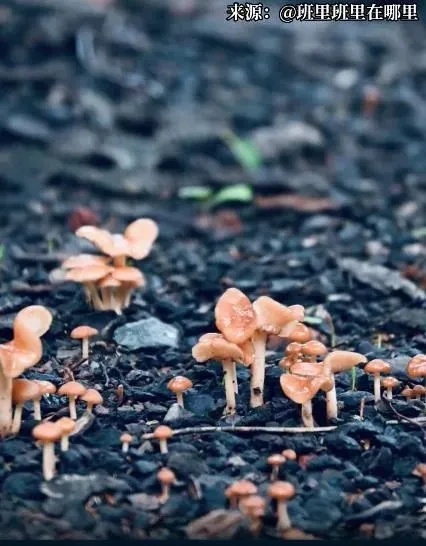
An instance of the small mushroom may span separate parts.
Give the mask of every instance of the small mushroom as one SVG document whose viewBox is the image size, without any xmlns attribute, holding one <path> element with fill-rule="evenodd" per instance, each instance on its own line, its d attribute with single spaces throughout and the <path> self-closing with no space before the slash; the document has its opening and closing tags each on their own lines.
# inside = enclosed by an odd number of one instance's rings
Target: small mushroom
<svg viewBox="0 0 426 546">
<path fill-rule="evenodd" d="M 75 381 L 71 381 L 66 383 L 59 388 L 58 393 L 61 396 L 67 396 L 69 400 L 70 417 L 75 420 L 77 419 L 76 406 L 76 399 L 82 396 L 86 392 L 86 388 L 80 383 Z"/>
<path fill-rule="evenodd" d="M 287 345 L 285 352 L 285 357 L 279 362 L 279 366 L 286 370 L 290 369 L 292 365 L 296 363 L 302 354 L 302 344 L 296 342 L 292 342 Z"/>
<path fill-rule="evenodd" d="M 96 286 L 96 283 L 108 275 L 113 269 L 111 266 L 104 264 L 94 264 L 82 267 L 78 267 L 70 269 L 66 272 L 65 277 L 66 280 L 82 284 L 86 295 L 86 299 L 89 305 L 92 305 L 95 310 L 103 310 L 103 303 Z"/>
<path fill-rule="evenodd" d="M 183 376 L 176 376 L 170 380 L 167 385 L 167 388 L 176 395 L 178 405 L 184 408 L 183 393 L 192 388 L 193 384 L 191 380 Z"/>
<path fill-rule="evenodd" d="M 419 354 L 412 358 L 411 358 L 407 365 L 406 371 L 408 376 L 413 379 L 426 378 L 426 355 L 422 354 Z"/>
<path fill-rule="evenodd" d="M 391 371 L 391 365 L 388 363 L 380 359 L 373 359 L 364 367 L 364 371 L 368 374 L 372 374 L 374 377 L 374 391 L 375 403 L 379 402 L 381 398 L 380 381 L 380 374 L 389 374 Z"/>
<path fill-rule="evenodd" d="M 56 423 L 50 422 L 43 422 L 33 428 L 32 433 L 33 437 L 43 446 L 43 460 L 42 464 L 43 472 L 43 476 L 46 481 L 50 480 L 54 477 L 56 464 L 54 449 L 55 442 L 59 441 L 62 433 L 60 426 Z"/>
<path fill-rule="evenodd" d="M 421 478 L 424 485 L 426 485 L 426 463 L 419 463 L 415 468 L 412 473 L 415 476 L 417 476 Z"/>
<path fill-rule="evenodd" d="M 425 395 L 426 391 L 426 388 L 421 385 L 415 385 L 412 390 L 413 392 L 413 397 L 417 400 L 421 400 L 421 397 Z"/>
<path fill-rule="evenodd" d="M 82 341 L 82 359 L 87 360 L 89 356 L 89 339 L 94 336 L 98 334 L 98 330 L 89 326 L 85 325 L 81 325 L 73 329 L 70 335 L 71 339 L 77 339 Z"/>
<path fill-rule="evenodd" d="M 248 480 L 243 479 L 235 482 L 231 485 L 231 497 L 227 497 L 229 498 L 233 497 L 235 499 L 233 507 L 239 507 L 241 500 L 257 493 L 257 488 L 255 484 Z"/>
<path fill-rule="evenodd" d="M 129 447 L 133 440 L 133 436 L 131 434 L 127 433 L 123 433 L 120 437 L 120 441 L 122 444 L 122 452 L 124 453 L 128 453 Z"/>
<path fill-rule="evenodd" d="M 400 394 L 404 397 L 406 398 L 406 402 L 409 403 L 410 400 L 414 397 L 413 390 L 407 386 L 402 390 Z"/>
<path fill-rule="evenodd" d="M 245 514 L 250 520 L 250 529 L 253 535 L 258 536 L 262 528 L 262 518 L 265 516 L 266 502 L 261 496 L 256 495 L 252 495 L 244 498 L 240 502 L 240 508 L 243 514 Z"/>
<path fill-rule="evenodd" d="M 168 454 L 168 449 L 167 442 L 173 435 L 173 430 L 169 427 L 165 425 L 159 425 L 154 431 L 154 437 L 159 441 L 160 451 L 163 454 Z"/>
<path fill-rule="evenodd" d="M 314 423 L 312 413 L 312 399 L 320 389 L 324 381 L 323 377 L 306 377 L 288 373 L 281 375 L 280 380 L 281 387 L 285 395 L 296 403 L 301 405 L 302 420 L 306 428 L 314 428 Z"/>
<path fill-rule="evenodd" d="M 281 532 L 291 528 L 291 523 L 288 515 L 287 502 L 295 496 L 296 491 L 294 486 L 290 482 L 276 481 L 269 486 L 268 491 L 269 496 L 277 502 L 277 514 L 278 522 L 277 527 Z"/>
<path fill-rule="evenodd" d="M 34 380 L 40 387 L 40 395 L 36 400 L 35 398 L 33 402 L 34 412 L 34 420 L 40 421 L 42 420 L 41 409 L 41 404 L 40 406 L 42 396 L 56 393 L 56 386 L 49 381 L 43 380 Z"/>
<path fill-rule="evenodd" d="M 120 282 L 120 287 L 118 288 L 114 299 L 117 309 L 115 309 L 118 314 L 121 314 L 121 309 L 128 307 L 134 288 L 146 285 L 145 284 L 145 279 L 140 270 L 134 267 L 125 266 L 127 267 L 115 267 L 111 274 L 111 278 Z"/>
<path fill-rule="evenodd" d="M 87 389 L 83 395 L 79 398 L 87 404 L 86 410 L 88 413 L 92 413 L 93 408 L 95 405 L 99 405 L 103 403 L 103 398 L 99 392 L 95 389 Z"/>
<path fill-rule="evenodd" d="M 274 454 L 270 456 L 269 456 L 267 460 L 268 464 L 273 467 L 272 468 L 271 476 L 270 477 L 271 481 L 277 480 L 280 467 L 284 463 L 286 459 L 285 458 L 282 454 Z"/>
<path fill-rule="evenodd" d="M 392 377 L 384 377 L 381 382 L 383 387 L 386 389 L 386 395 L 388 400 L 392 400 L 393 396 L 393 389 L 394 389 L 399 386 L 399 382 L 396 378 Z"/>
<path fill-rule="evenodd" d="M 36 400 L 40 395 L 40 388 L 37 383 L 26 379 L 14 379 L 12 387 L 12 400 L 15 406 L 11 431 L 12 434 L 18 434 L 21 427 L 23 405 L 27 402 Z"/>
<path fill-rule="evenodd" d="M 62 417 L 55 423 L 60 427 L 61 431 L 60 446 L 61 451 L 64 452 L 68 451 L 69 447 L 69 436 L 75 429 L 76 424 L 74 420 L 68 417 Z"/>
<path fill-rule="evenodd" d="M 293 342 L 298 342 L 296 343 L 304 344 L 311 340 L 313 335 L 311 330 L 305 325 L 301 323 L 297 322 L 289 325 L 285 333 L 286 334 L 281 337 L 285 337 Z"/>
<path fill-rule="evenodd" d="M 157 478 L 160 482 L 162 486 L 162 493 L 159 500 L 162 503 L 166 502 L 169 498 L 170 492 L 170 486 L 174 484 L 176 480 L 176 477 L 173 471 L 166 467 L 164 467 L 159 470 L 157 474 Z"/>
<path fill-rule="evenodd" d="M 316 362 L 317 358 L 325 356 L 327 354 L 328 350 L 324 344 L 316 340 L 311 340 L 301 345 L 301 352 L 305 358 L 305 361 Z"/>
<path fill-rule="evenodd" d="M 295 451 L 292 449 L 284 449 L 281 454 L 285 459 L 290 461 L 294 461 L 297 459 L 297 455 Z"/>
</svg>

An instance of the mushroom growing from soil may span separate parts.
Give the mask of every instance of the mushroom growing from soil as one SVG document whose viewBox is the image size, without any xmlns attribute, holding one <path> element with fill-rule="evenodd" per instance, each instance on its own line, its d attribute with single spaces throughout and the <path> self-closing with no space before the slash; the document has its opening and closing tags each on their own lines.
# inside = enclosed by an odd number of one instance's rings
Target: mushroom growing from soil
<svg viewBox="0 0 426 546">
<path fill-rule="evenodd" d="M 80 383 L 75 381 L 70 381 L 61 386 L 58 391 L 58 395 L 68 397 L 69 401 L 70 418 L 75 420 L 77 419 L 76 406 L 76 399 L 82 396 L 86 392 L 86 388 Z"/>
<path fill-rule="evenodd" d="M 122 445 L 122 452 L 124 453 L 128 453 L 129 447 L 133 440 L 133 436 L 131 434 L 127 433 L 123 433 L 120 437 L 120 441 Z"/>
<path fill-rule="evenodd" d="M 242 349 L 237 345 L 227 340 L 219 334 L 206 334 L 200 338 L 199 342 L 192 348 L 192 355 L 197 362 L 205 362 L 209 360 L 216 360 L 221 362 L 223 368 L 225 389 L 226 402 L 225 415 L 235 415 L 236 407 L 235 386 L 233 381 L 235 376 L 234 370 L 235 362 L 244 362 L 244 355 Z"/>
<path fill-rule="evenodd" d="M 279 470 L 282 464 L 286 461 L 285 457 L 281 454 L 274 454 L 270 456 L 267 458 L 268 465 L 272 466 L 272 470 L 270 478 L 271 482 L 272 481 L 276 480 L 278 477 Z"/>
<path fill-rule="evenodd" d="M 337 418 L 338 414 L 337 397 L 335 387 L 335 383 L 334 374 L 349 370 L 358 365 L 367 362 L 367 358 L 363 355 L 356 352 L 340 350 L 334 350 L 325 356 L 323 363 L 325 376 L 330 378 L 330 383 L 326 389 L 327 417 L 329 420 Z"/>
<path fill-rule="evenodd" d="M 176 477 L 173 471 L 166 467 L 164 467 L 159 470 L 157 474 L 157 478 L 160 482 L 162 486 L 162 493 L 159 499 L 161 503 L 165 503 L 169 498 L 170 492 L 170 487 L 176 482 Z"/>
<path fill-rule="evenodd" d="M 285 350 L 285 357 L 279 362 L 279 366 L 285 370 L 289 370 L 293 364 L 294 364 L 298 361 L 302 354 L 302 344 L 295 342 L 290 342 L 287 346 Z"/>
<path fill-rule="evenodd" d="M 167 442 L 173 435 L 173 430 L 169 427 L 165 425 L 159 425 L 154 431 L 154 437 L 159 441 L 160 451 L 163 455 L 168 453 L 168 447 Z"/>
<path fill-rule="evenodd" d="M 6 436 L 10 431 L 12 423 L 12 380 L 17 377 L 27 369 L 38 363 L 42 355 L 42 344 L 40 339 L 48 330 L 52 321 L 52 314 L 43 306 L 35 305 L 24 308 L 16 315 L 13 326 L 13 340 L 0 346 L 0 437 Z"/>
<path fill-rule="evenodd" d="M 82 344 L 82 359 L 87 360 L 89 356 L 89 339 L 94 336 L 98 334 L 98 330 L 87 325 L 82 325 L 75 328 L 71 331 L 70 336 L 73 339 L 81 340 Z"/>
<path fill-rule="evenodd" d="M 295 496 L 296 491 L 294 486 L 290 482 L 276 481 L 269 486 L 268 491 L 269 496 L 277 502 L 277 518 L 278 520 L 277 527 L 281 532 L 291 528 L 291 523 L 288 515 L 287 502 Z"/>
<path fill-rule="evenodd" d="M 413 379 L 426 378 L 426 355 L 422 354 L 418 354 L 409 361 L 407 365 L 406 372 L 408 376 Z"/>
<path fill-rule="evenodd" d="M 412 473 L 412 475 L 417 476 L 421 478 L 424 485 L 426 485 L 426 463 L 419 463 L 415 468 Z"/>
<path fill-rule="evenodd" d="M 167 385 L 167 388 L 176 395 L 177 402 L 179 406 L 184 407 L 183 393 L 192 388 L 193 384 L 191 380 L 183 376 L 176 376 L 170 380 Z"/>
<path fill-rule="evenodd" d="M 373 359 L 364 367 L 364 371 L 368 374 L 372 374 L 374 377 L 374 393 L 375 403 L 379 402 L 381 398 L 380 382 L 380 374 L 389 374 L 391 371 L 391 365 L 388 363 L 380 359 Z"/>
<path fill-rule="evenodd" d="M 12 387 L 12 400 L 15 407 L 11 431 L 12 434 L 18 434 L 21 428 L 22 414 L 23 407 L 26 402 L 35 400 L 39 398 L 41 394 L 41 390 L 39 385 L 36 382 L 25 379 L 14 379 Z"/>
<path fill-rule="evenodd" d="M 105 264 L 94 264 L 88 266 L 72 268 L 67 271 L 65 277 L 66 280 L 82 284 L 86 295 L 86 299 L 89 305 L 92 305 L 95 310 L 103 310 L 103 303 L 97 289 L 96 283 L 105 277 L 111 272 L 113 268 Z"/>
<path fill-rule="evenodd" d="M 301 345 L 301 352 L 304 357 L 304 360 L 311 362 L 316 362 L 318 357 L 323 357 L 327 354 L 328 350 L 326 346 L 322 343 L 316 340 L 311 340 Z"/>
<path fill-rule="evenodd" d="M 88 413 L 92 413 L 93 409 L 94 406 L 99 405 L 103 403 L 103 398 L 99 392 L 95 389 L 87 389 L 83 395 L 79 398 L 87 404 L 86 410 Z"/>
<path fill-rule="evenodd" d="M 54 448 L 55 442 L 59 441 L 62 433 L 60 426 L 56 423 L 50 422 L 42 422 L 33 429 L 32 434 L 35 440 L 36 440 L 42 445 L 43 451 L 43 461 L 42 465 L 43 471 L 43 476 L 46 481 L 50 480 L 54 477 L 55 473 L 56 460 L 55 457 Z"/>
<path fill-rule="evenodd" d="M 255 484 L 248 480 L 243 479 L 235 482 L 226 490 L 225 495 L 230 499 L 231 503 L 231 507 L 239 507 L 241 500 L 257 493 L 257 488 Z"/>
<path fill-rule="evenodd" d="M 286 396 L 296 403 L 301 405 L 302 409 L 301 411 L 302 419 L 305 427 L 310 428 L 314 428 L 314 422 L 312 414 L 312 400 L 320 389 L 324 382 L 324 377 L 309 377 L 286 373 L 286 374 L 281 375 L 280 380 L 281 388 Z"/>
<path fill-rule="evenodd" d="M 382 385 L 386 390 L 386 395 L 388 400 L 392 400 L 393 396 L 393 389 L 394 389 L 399 386 L 399 382 L 396 378 L 392 377 L 386 377 L 382 379 Z"/>
<path fill-rule="evenodd" d="M 34 400 L 33 405 L 34 403 L 34 419 L 40 421 L 42 420 L 41 409 L 41 399 L 44 395 L 48 395 L 56 393 L 56 386 L 49 381 L 43 380 L 34 380 L 40 387 L 40 396 Z"/>
<path fill-rule="evenodd" d="M 292 449 L 289 448 L 282 451 L 282 455 L 285 459 L 287 461 L 296 461 L 297 457 L 297 456 L 296 452 Z"/>
<path fill-rule="evenodd" d="M 240 504 L 240 508 L 243 514 L 245 514 L 250 520 L 250 529 L 254 536 L 258 536 L 262 528 L 262 518 L 265 516 L 266 502 L 261 496 L 256 495 L 252 495 L 241 500 Z"/>
<path fill-rule="evenodd" d="M 68 417 L 62 417 L 55 423 L 60 427 L 61 433 L 60 443 L 61 451 L 64 452 L 68 451 L 69 447 L 69 438 L 70 434 L 74 431 L 76 424 L 74 420 Z"/>
<path fill-rule="evenodd" d="M 407 403 L 411 402 L 410 401 L 413 397 L 413 390 L 407 386 L 402 390 L 400 394 L 405 398 Z"/>
<path fill-rule="evenodd" d="M 415 385 L 412 390 L 414 399 L 419 400 L 421 400 L 421 397 L 425 395 L 426 391 L 426 389 L 424 386 L 420 385 Z"/>
</svg>

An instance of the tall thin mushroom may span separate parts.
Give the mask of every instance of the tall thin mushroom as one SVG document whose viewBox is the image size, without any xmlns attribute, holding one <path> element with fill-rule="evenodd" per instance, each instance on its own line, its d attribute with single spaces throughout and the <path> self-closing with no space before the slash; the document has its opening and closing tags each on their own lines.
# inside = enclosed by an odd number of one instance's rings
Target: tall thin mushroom
<svg viewBox="0 0 426 546">
<path fill-rule="evenodd" d="M 380 359 L 373 359 L 364 367 L 364 371 L 368 374 L 372 374 L 374 378 L 374 397 L 376 403 L 380 401 L 381 397 L 381 391 L 380 386 L 381 382 L 380 378 L 380 374 L 387 374 L 391 373 L 391 365 L 388 363 Z"/>
</svg>

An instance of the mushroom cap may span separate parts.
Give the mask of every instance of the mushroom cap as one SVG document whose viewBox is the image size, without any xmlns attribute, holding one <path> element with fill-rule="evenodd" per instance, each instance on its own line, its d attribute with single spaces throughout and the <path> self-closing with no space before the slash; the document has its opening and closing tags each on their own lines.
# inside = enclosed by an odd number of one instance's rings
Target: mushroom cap
<svg viewBox="0 0 426 546">
<path fill-rule="evenodd" d="M 312 336 L 311 330 L 305 325 L 297 321 L 293 321 L 284 326 L 281 331 L 279 335 L 292 341 L 297 342 L 303 344 L 311 340 Z"/>
<path fill-rule="evenodd" d="M 121 286 L 122 284 L 121 282 L 111 276 L 111 274 L 108 274 L 108 275 L 97 282 L 97 286 L 100 288 L 116 288 Z"/>
<path fill-rule="evenodd" d="M 74 339 L 82 339 L 89 338 L 98 334 L 98 330 L 94 328 L 87 325 L 82 325 L 73 329 L 70 334 L 70 337 Z"/>
<path fill-rule="evenodd" d="M 26 349 L 21 349 L 13 340 L 2 345 L 0 345 L 0 360 L 3 373 L 6 377 L 15 378 L 22 374 L 26 369 L 36 364 L 41 359 L 42 353 L 42 345 L 39 338 L 33 336 L 27 340 L 29 345 L 31 338 L 32 350 Z"/>
<path fill-rule="evenodd" d="M 295 451 L 292 449 L 286 449 L 282 451 L 282 455 L 284 456 L 286 460 L 294 461 L 297 459 L 297 455 Z"/>
<path fill-rule="evenodd" d="M 86 283 L 98 281 L 110 273 L 112 269 L 112 267 L 105 264 L 95 264 L 83 267 L 75 268 L 71 269 L 66 273 L 65 278 L 67 280 L 80 283 Z"/>
<path fill-rule="evenodd" d="M 166 467 L 162 467 L 158 472 L 157 474 L 157 478 L 162 484 L 167 485 L 171 485 L 175 482 L 176 478 L 174 472 L 170 469 Z"/>
<path fill-rule="evenodd" d="M 411 388 L 407 387 L 405 387 L 401 392 L 400 394 L 405 397 L 408 398 L 412 398 L 413 396 L 413 390 Z"/>
<path fill-rule="evenodd" d="M 288 308 L 291 312 L 293 314 L 294 320 L 298 321 L 303 322 L 304 318 L 305 310 L 304 306 L 297 304 L 295 305 L 288 306 Z"/>
<path fill-rule="evenodd" d="M 285 353 L 290 356 L 291 355 L 299 355 L 302 351 L 303 345 L 297 342 L 290 342 L 287 346 L 285 350 Z"/>
<path fill-rule="evenodd" d="M 394 377 L 384 377 L 383 379 L 382 377 L 381 383 L 384 388 L 392 388 L 390 389 L 396 388 L 399 384 L 400 382 Z"/>
<path fill-rule="evenodd" d="M 59 395 L 63 396 L 74 397 L 80 397 L 85 393 L 87 389 L 80 383 L 76 381 L 70 381 L 61 386 L 58 391 L 57 391 Z"/>
<path fill-rule="evenodd" d="M 86 225 L 87 226 L 82 226 L 74 232 L 78 237 L 82 237 L 88 240 L 94 244 L 105 254 L 110 255 L 109 251 L 112 244 L 112 234 L 108 231 L 94 226 Z"/>
<path fill-rule="evenodd" d="M 28 401 L 33 400 L 39 399 L 42 393 L 40 386 L 36 382 L 25 379 L 15 379 L 12 384 L 12 400 L 14 404 L 23 404 Z"/>
<path fill-rule="evenodd" d="M 103 403 L 103 398 L 99 392 L 95 389 L 91 388 L 92 389 L 87 389 L 84 394 L 80 397 L 80 399 L 88 404 L 93 405 L 98 405 Z"/>
<path fill-rule="evenodd" d="M 247 480 L 240 480 L 233 483 L 231 487 L 232 487 L 232 491 L 235 496 L 239 497 L 243 497 L 256 494 L 257 492 L 257 487 L 251 481 Z"/>
<path fill-rule="evenodd" d="M 19 345 L 22 331 L 28 331 L 30 332 L 39 338 L 43 336 L 49 329 L 53 318 L 49 310 L 43 306 L 39 305 L 33 305 L 23 308 L 16 316 L 14 322 L 14 341 Z"/>
<path fill-rule="evenodd" d="M 367 358 L 363 355 L 357 352 L 338 350 L 334 350 L 326 355 L 323 361 L 325 369 L 333 373 L 338 373 L 343 371 L 348 370 L 357 365 L 367 362 Z"/>
<path fill-rule="evenodd" d="M 286 370 L 290 370 L 291 366 L 295 363 L 293 359 L 288 356 L 283 358 L 279 361 L 279 367 Z"/>
<path fill-rule="evenodd" d="M 75 256 L 71 256 L 65 260 L 62 264 L 62 268 L 65 269 L 83 268 L 88 266 L 97 265 L 103 265 L 108 263 L 109 258 L 107 257 L 88 254 L 80 254 Z"/>
<path fill-rule="evenodd" d="M 418 476 L 423 478 L 426 477 L 426 463 L 419 463 L 415 468 L 412 473 L 413 475 Z"/>
<path fill-rule="evenodd" d="M 204 362 L 211 359 L 220 360 L 218 361 L 229 360 L 243 362 L 244 360 L 244 354 L 240 347 L 234 343 L 228 341 L 222 337 L 211 337 L 197 343 L 192 349 L 192 357 L 198 362 Z"/>
<path fill-rule="evenodd" d="M 123 433 L 120 437 L 120 442 L 123 443 L 130 443 L 133 441 L 133 437 L 131 434 L 127 433 Z"/>
<path fill-rule="evenodd" d="M 301 350 L 304 355 L 316 357 L 324 356 L 328 351 L 327 347 L 322 343 L 316 340 L 310 340 L 302 345 L 302 349 Z"/>
<path fill-rule="evenodd" d="M 165 425 L 159 425 L 154 431 L 154 437 L 159 440 L 166 440 L 170 439 L 173 435 L 173 430 L 169 427 Z"/>
<path fill-rule="evenodd" d="M 281 304 L 272 298 L 267 296 L 261 296 L 253 302 L 253 307 L 256 317 L 256 321 L 257 329 L 270 334 L 279 334 L 283 327 L 289 323 L 295 320 L 293 312 L 287 307 Z"/>
<path fill-rule="evenodd" d="M 321 363 L 311 362 L 299 361 L 290 366 L 290 370 L 291 374 L 294 374 L 302 376 L 311 377 L 324 377 L 324 367 Z"/>
<path fill-rule="evenodd" d="M 268 457 L 267 462 L 270 465 L 274 465 L 272 466 L 278 465 L 276 466 L 281 465 L 286 461 L 285 457 L 281 454 L 273 454 Z"/>
<path fill-rule="evenodd" d="M 287 373 L 280 376 L 280 384 L 285 395 L 297 404 L 304 404 L 314 397 L 320 389 L 324 381 L 324 378 L 316 377 L 306 377 Z"/>
<path fill-rule="evenodd" d="M 193 384 L 191 380 L 183 376 L 176 376 L 170 380 L 167 385 L 167 388 L 173 392 L 174 393 L 182 393 L 191 388 L 192 388 Z"/>
<path fill-rule="evenodd" d="M 420 354 L 414 357 L 408 362 L 406 370 L 407 374 L 410 378 L 417 378 L 426 376 L 426 355 Z"/>
<path fill-rule="evenodd" d="M 296 492 L 295 487 L 289 482 L 277 481 L 269 485 L 268 490 L 268 495 L 272 498 L 279 501 L 285 501 L 289 500 L 295 496 Z"/>
<path fill-rule="evenodd" d="M 218 300 L 215 309 L 216 328 L 224 335 L 227 340 L 238 345 L 252 337 L 257 327 L 257 322 L 255 313 L 252 304 L 245 294 L 236 288 L 228 288 Z"/>
<path fill-rule="evenodd" d="M 49 381 L 43 380 L 34 380 L 40 387 L 42 395 L 47 394 L 52 394 L 56 393 L 56 389 L 57 390 L 55 385 Z"/>
<path fill-rule="evenodd" d="M 266 502 L 264 498 L 258 495 L 251 495 L 241 500 L 240 507 L 246 511 L 248 515 L 256 517 L 261 517 L 265 515 Z"/>
<path fill-rule="evenodd" d="M 38 441 L 42 443 L 50 443 L 58 441 L 62 435 L 62 429 L 58 424 L 53 422 L 46 421 L 39 424 L 33 428 L 32 433 L 33 437 Z"/>
<path fill-rule="evenodd" d="M 415 385 L 412 390 L 413 392 L 413 396 L 422 396 L 426 393 L 426 389 L 424 386 L 420 385 Z"/>
<path fill-rule="evenodd" d="M 364 368 L 364 371 L 369 374 L 375 374 L 373 375 L 384 373 L 382 374 L 387 374 L 391 372 L 391 365 L 388 363 L 380 359 L 374 359 L 369 362 L 368 362 Z"/>
<path fill-rule="evenodd" d="M 248 340 L 240 344 L 239 347 L 243 353 L 243 359 L 242 364 L 247 365 L 245 366 L 250 366 L 254 363 L 255 355 L 254 346 L 251 339 Z"/>
<path fill-rule="evenodd" d="M 121 267 L 114 267 L 110 274 L 112 278 L 118 281 L 123 282 L 134 282 L 143 281 L 143 276 L 139 269 L 134 267 L 126 266 Z"/>
<path fill-rule="evenodd" d="M 68 435 L 72 432 L 73 432 L 76 426 L 76 422 L 72 419 L 68 417 L 62 417 L 54 424 L 57 424 L 60 428 L 63 436 L 64 435 Z"/>
<path fill-rule="evenodd" d="M 128 254 L 134 259 L 139 260 L 145 258 L 150 252 L 152 245 L 158 236 L 159 230 L 157 223 L 151 219 L 145 218 L 141 218 L 128 225 L 124 232 L 124 236 L 131 244 L 131 254 Z"/>
</svg>

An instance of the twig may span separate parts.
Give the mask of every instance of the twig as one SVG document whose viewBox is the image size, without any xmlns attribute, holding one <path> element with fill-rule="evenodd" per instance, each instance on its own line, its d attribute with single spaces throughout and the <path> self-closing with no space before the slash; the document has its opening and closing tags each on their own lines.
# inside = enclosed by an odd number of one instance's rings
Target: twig
<svg viewBox="0 0 426 546">
<path fill-rule="evenodd" d="M 385 397 L 381 398 L 389 408 L 395 415 L 398 419 L 400 421 L 405 421 L 416 426 L 418 426 L 423 433 L 423 434 L 426 439 L 426 431 L 424 427 L 423 425 L 422 427 L 422 421 L 419 421 L 419 418 L 415 419 L 407 417 L 397 411 L 393 405 L 390 400 Z"/>
</svg>

